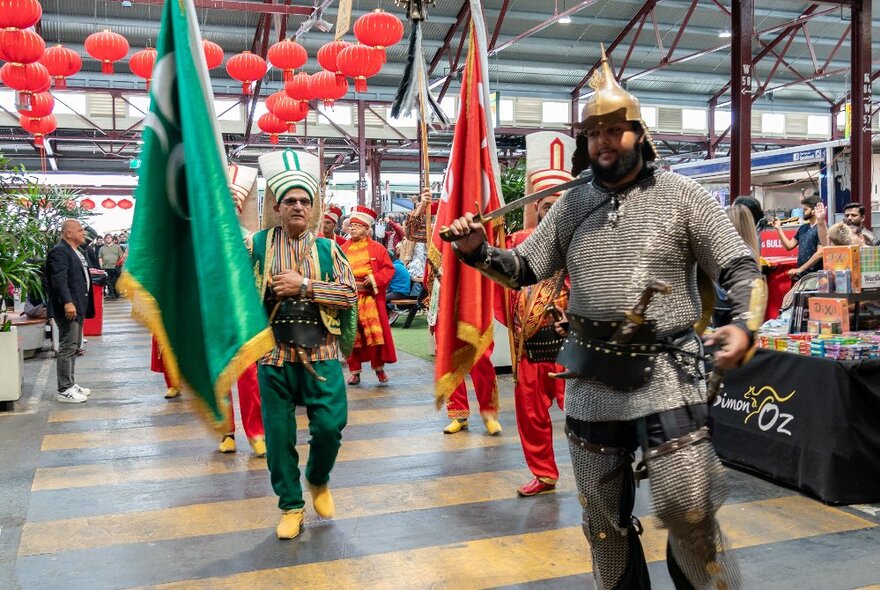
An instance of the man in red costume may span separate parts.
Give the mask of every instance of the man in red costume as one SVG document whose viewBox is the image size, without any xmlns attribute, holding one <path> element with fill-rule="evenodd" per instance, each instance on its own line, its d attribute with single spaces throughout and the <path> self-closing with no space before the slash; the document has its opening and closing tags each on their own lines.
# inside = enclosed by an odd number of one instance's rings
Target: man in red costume
<svg viewBox="0 0 880 590">
<path fill-rule="evenodd" d="M 341 246 L 347 241 L 335 231 L 339 224 L 339 222 L 342 217 L 342 210 L 338 207 L 331 205 L 324 212 L 322 223 L 322 236 L 335 242 Z"/>
<path fill-rule="evenodd" d="M 378 216 L 372 209 L 359 205 L 350 216 L 351 239 L 342 246 L 357 281 L 358 293 L 358 334 L 352 354 L 347 358 L 350 374 L 348 385 L 360 384 L 362 363 L 368 360 L 380 383 L 386 383 L 389 379 L 384 369 L 384 365 L 396 362 L 397 358 L 387 314 L 386 293 L 395 271 L 394 266 L 383 245 L 368 237 Z"/>
<path fill-rule="evenodd" d="M 559 474 L 554 455 L 551 410 L 554 401 L 561 410 L 564 400 L 564 381 L 549 376 L 565 370 L 554 362 L 563 338 L 554 331 L 554 314 L 565 309 L 568 289 L 565 284 L 565 275 L 561 273 L 552 279 L 511 292 L 508 301 L 511 311 L 505 316 L 512 318 L 517 372 L 514 392 L 517 424 L 526 462 L 534 478 L 516 490 L 520 496 L 532 496 L 555 489 Z M 571 156 L 575 148 L 575 139 L 556 132 L 538 132 L 526 136 L 527 156 L 526 166 L 527 178 L 526 192 L 531 193 L 553 187 L 573 178 L 570 172 Z M 557 193 L 534 203 L 534 218 L 539 224 L 561 194 Z M 507 248 L 518 246 L 534 231 L 534 226 L 507 236 Z"/>
</svg>

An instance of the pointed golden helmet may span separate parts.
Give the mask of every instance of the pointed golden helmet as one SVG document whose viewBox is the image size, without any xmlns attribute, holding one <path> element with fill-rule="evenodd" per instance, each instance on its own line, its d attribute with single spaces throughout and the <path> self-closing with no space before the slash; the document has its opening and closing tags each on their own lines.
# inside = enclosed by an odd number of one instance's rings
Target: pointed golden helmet
<svg viewBox="0 0 880 590">
<path fill-rule="evenodd" d="M 604 45 L 601 45 L 601 56 L 600 67 L 594 74 L 590 81 L 590 85 L 595 91 L 585 104 L 582 114 L 582 122 L 572 125 L 579 129 L 588 129 L 614 122 L 629 121 L 641 122 L 640 104 L 638 99 L 621 87 L 617 81 L 605 52 Z"/>
</svg>

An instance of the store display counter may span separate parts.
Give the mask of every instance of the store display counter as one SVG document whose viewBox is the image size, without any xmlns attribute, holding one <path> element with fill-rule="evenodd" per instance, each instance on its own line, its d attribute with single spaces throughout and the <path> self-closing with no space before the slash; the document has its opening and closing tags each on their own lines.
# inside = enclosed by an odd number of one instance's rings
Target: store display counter
<svg viewBox="0 0 880 590">
<path fill-rule="evenodd" d="M 759 349 L 751 362 L 727 375 L 724 387 L 710 410 L 714 423 L 713 440 L 719 455 L 726 463 L 757 472 L 779 483 L 790 485 L 831 504 L 880 503 L 880 360 L 841 361 Z"/>
</svg>

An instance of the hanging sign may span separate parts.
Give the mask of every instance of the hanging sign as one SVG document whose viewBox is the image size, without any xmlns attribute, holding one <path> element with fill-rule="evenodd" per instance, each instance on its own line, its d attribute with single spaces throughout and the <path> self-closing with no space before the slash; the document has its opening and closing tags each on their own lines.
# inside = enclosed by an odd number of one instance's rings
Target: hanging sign
<svg viewBox="0 0 880 590">
<path fill-rule="evenodd" d="M 352 0 L 340 0 L 337 18 L 336 31 L 334 40 L 339 41 L 350 30 L 352 7 Z"/>
</svg>

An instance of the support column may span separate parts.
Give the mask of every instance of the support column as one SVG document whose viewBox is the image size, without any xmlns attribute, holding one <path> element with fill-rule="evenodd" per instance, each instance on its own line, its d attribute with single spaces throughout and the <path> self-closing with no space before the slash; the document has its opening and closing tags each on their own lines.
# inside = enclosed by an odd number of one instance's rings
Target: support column
<svg viewBox="0 0 880 590">
<path fill-rule="evenodd" d="M 382 213 L 383 206 L 381 192 L 380 163 L 380 159 L 377 154 L 377 150 L 371 147 L 369 163 L 372 188 L 372 203 L 371 208 L 378 213 Z"/>
<path fill-rule="evenodd" d="M 871 1 L 851 3 L 852 32 L 851 79 L 852 118 L 851 131 L 851 200 L 862 204 L 866 209 L 865 225 L 871 228 L 871 178 L 872 168 L 871 129 L 872 107 L 871 68 Z"/>
<path fill-rule="evenodd" d="M 367 154 L 365 128 L 365 117 L 366 105 L 363 100 L 358 100 L 357 106 L 358 116 L 358 164 L 359 168 L 358 187 L 358 204 L 363 206 L 366 205 L 366 190 L 367 186 L 366 173 L 366 160 Z"/>
<path fill-rule="evenodd" d="M 711 159 L 715 157 L 715 145 L 716 139 L 715 116 L 717 105 L 717 99 L 713 98 L 709 103 L 708 107 L 707 124 L 708 133 L 707 154 L 707 159 Z"/>
<path fill-rule="evenodd" d="M 324 158 L 324 138 L 318 138 L 318 147 L 317 154 L 319 162 L 319 173 L 322 201 L 322 207 L 326 206 L 327 202 L 327 181 L 328 183 L 326 164 Z"/>
<path fill-rule="evenodd" d="M 572 95 L 570 106 L 570 123 L 575 123 L 580 122 L 580 118 L 581 114 L 579 108 L 579 91 L 574 91 Z M 572 126 L 571 131 L 572 137 L 576 137 L 578 130 Z"/>
<path fill-rule="evenodd" d="M 754 32 L 754 0 L 733 0 L 731 19 L 732 28 L 731 51 L 731 101 L 732 113 L 731 136 L 731 182 L 730 191 L 731 203 L 737 196 L 747 196 L 751 194 L 751 117 L 753 66 L 752 49 L 752 36 Z"/>
</svg>

